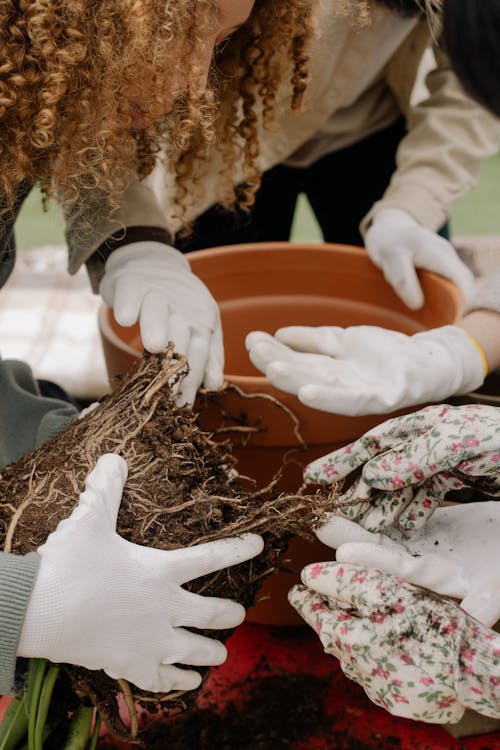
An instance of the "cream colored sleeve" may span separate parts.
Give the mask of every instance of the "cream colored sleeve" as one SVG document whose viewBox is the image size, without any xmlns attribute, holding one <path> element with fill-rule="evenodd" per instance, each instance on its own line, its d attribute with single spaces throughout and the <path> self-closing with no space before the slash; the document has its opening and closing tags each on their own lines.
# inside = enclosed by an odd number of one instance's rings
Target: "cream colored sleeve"
<svg viewBox="0 0 500 750">
<path fill-rule="evenodd" d="M 491 115 L 466 95 L 452 70 L 445 54 L 438 49 L 435 53 L 436 65 L 426 78 L 426 83 L 429 93 L 428 97 L 410 109 L 408 121 L 408 133 L 402 141 L 397 154 L 397 168 L 383 197 L 372 208 L 361 224 L 361 232 L 365 232 L 376 213 L 385 208 L 398 208 L 412 215 L 419 223 L 436 232 L 446 221 L 455 202 L 477 182 L 478 167 L 481 161 L 496 153 L 500 146 L 500 120 Z"/>
</svg>

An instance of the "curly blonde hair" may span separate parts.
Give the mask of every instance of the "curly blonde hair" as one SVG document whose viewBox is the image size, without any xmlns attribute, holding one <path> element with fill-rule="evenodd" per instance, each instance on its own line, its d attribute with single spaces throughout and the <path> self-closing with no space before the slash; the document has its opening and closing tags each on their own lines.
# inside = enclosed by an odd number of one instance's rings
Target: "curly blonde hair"
<svg viewBox="0 0 500 750">
<path fill-rule="evenodd" d="M 0 0 L 0 191 L 7 207 L 12 206 L 18 185 L 25 179 L 40 183 L 46 192 L 64 193 L 64 200 L 72 203 L 96 188 L 113 206 L 133 175 L 146 176 L 152 169 L 161 150 L 174 162 L 182 198 L 183 186 L 200 167 L 212 143 L 221 144 L 224 166 L 221 173 L 221 198 L 226 204 L 235 199 L 231 178 L 236 160 L 243 165 L 244 187 L 239 199 L 243 205 L 250 205 L 260 177 L 257 165 L 259 119 L 267 126 L 272 120 L 274 101 L 280 82 L 288 75 L 291 109 L 299 109 L 307 79 L 307 43 L 312 34 L 314 0 L 257 0 L 248 21 L 214 53 L 208 85 L 201 86 L 202 55 L 219 9 L 215 0 Z M 181 80 L 183 93 L 174 99 L 172 115 L 162 115 L 172 104 L 172 88 Z M 140 108 L 141 128 L 134 127 L 134 109 Z"/>
</svg>

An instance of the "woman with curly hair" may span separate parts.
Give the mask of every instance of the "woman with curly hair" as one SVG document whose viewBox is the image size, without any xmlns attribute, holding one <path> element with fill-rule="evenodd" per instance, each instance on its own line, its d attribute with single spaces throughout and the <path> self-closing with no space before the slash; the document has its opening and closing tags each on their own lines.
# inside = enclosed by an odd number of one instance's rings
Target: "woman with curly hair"
<svg viewBox="0 0 500 750">
<path fill-rule="evenodd" d="M 135 222 L 150 191 L 138 178 L 149 174 L 160 150 L 175 166 L 181 188 L 214 141 L 222 141 L 221 193 L 230 202 L 233 190 L 229 175 L 233 162 L 240 161 L 246 184 L 240 200 L 250 203 L 258 182 L 257 122 L 270 123 L 279 81 L 288 80 L 290 109 L 298 109 L 305 88 L 306 64 L 305 44 L 310 33 L 312 3 L 303 0 L 90 0 L 0 0 L 0 286 L 6 279 L 16 258 L 12 230 L 17 210 L 33 184 L 40 183 L 46 194 L 59 196 L 69 216 L 78 217 L 81 206 L 92 213 L 87 225 L 81 219 L 70 257 L 70 271 L 91 258 L 95 250 L 84 239 L 113 220 L 120 228 L 103 280 L 103 295 L 112 302 L 117 318 L 140 314 L 144 344 L 157 351 L 172 337 L 188 355 L 195 381 L 185 397 L 187 401 L 203 375 L 214 386 L 221 372 L 222 344 L 217 306 L 180 253 L 170 246 L 158 206 L 145 222 Z M 0 694 L 17 692 L 23 675 L 18 656 L 52 658 L 57 647 L 58 659 L 123 677 L 146 690 L 166 692 L 196 688 L 201 678 L 195 666 L 218 664 L 226 659 L 226 648 L 216 640 L 189 632 L 184 628 L 221 629 L 236 627 L 245 617 L 239 603 L 191 595 L 181 587 L 184 582 L 255 556 L 262 550 L 262 540 L 253 534 L 172 552 L 142 549 L 117 537 L 114 526 L 128 469 L 120 456 L 105 455 L 89 475 L 77 510 L 38 550 L 22 557 L 0 552 Z M 42 396 L 28 368 L 19 361 L 0 361 L 0 468 L 41 444 L 78 416 L 69 403 Z M 135 235 L 159 218 L 160 224 L 147 243 L 131 244 Z M 100 617 L 88 619 L 89 604 L 101 603 Z M 125 193 L 130 201 L 127 217 L 119 216 Z M 129 608 L 131 586 L 138 596 L 139 607 Z M 125 233 L 129 247 L 117 247 Z M 174 664 L 194 665 L 194 669 L 180 669 Z"/>
<path fill-rule="evenodd" d="M 170 338 L 189 356 L 191 373 L 184 386 L 183 400 L 190 403 L 202 379 L 210 388 L 221 385 L 223 350 L 217 306 L 202 283 L 192 275 L 183 256 L 173 248 L 165 227 L 164 211 L 150 199 L 151 192 L 141 180 L 150 173 L 160 153 L 178 175 L 178 213 L 183 214 L 192 196 L 185 186 L 188 179 L 199 180 L 208 149 L 216 143 L 220 159 L 218 196 L 227 206 L 234 201 L 233 170 L 240 163 L 244 186 L 237 197 L 241 205 L 251 205 L 259 180 L 258 127 L 271 124 L 276 93 L 282 80 L 290 111 L 299 109 L 306 83 L 306 44 L 311 35 L 314 0 L 245 0 L 107 0 L 42 0 L 31 2 L 0 1 L 0 192 L 5 206 L 1 216 L 0 283 L 6 279 L 13 265 L 12 223 L 18 206 L 33 184 L 39 182 L 46 193 L 62 198 L 70 230 L 70 273 L 87 261 L 95 289 L 108 256 L 124 242 L 124 226 L 128 250 L 112 254 L 100 292 L 113 307 L 118 320 L 126 325 L 139 318 L 145 347 L 152 351 L 162 350 Z M 139 248 L 135 242 L 144 226 L 157 227 Z M 153 205 L 144 219 L 143 204 Z"/>
</svg>

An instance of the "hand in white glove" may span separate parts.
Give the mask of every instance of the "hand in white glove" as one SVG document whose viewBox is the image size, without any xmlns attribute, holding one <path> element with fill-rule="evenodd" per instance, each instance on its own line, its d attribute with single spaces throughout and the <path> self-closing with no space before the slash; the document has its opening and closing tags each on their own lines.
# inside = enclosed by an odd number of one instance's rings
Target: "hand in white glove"
<svg viewBox="0 0 500 750">
<path fill-rule="evenodd" d="M 209 573 L 248 560 L 261 552 L 263 545 L 261 537 L 251 534 L 173 551 L 161 551 L 129 543 L 116 533 L 116 522 L 127 473 L 127 463 L 117 455 L 105 454 L 88 477 L 78 505 L 69 518 L 63 521 L 38 550 L 41 564 L 29 604 L 18 650 L 19 656 L 47 658 L 52 661 L 76 664 L 92 670 L 103 669 L 110 677 L 127 679 L 141 689 L 157 692 L 195 689 L 202 680 L 198 672 L 175 667 L 174 663 L 203 666 L 223 663 L 227 656 L 223 643 L 183 629 L 223 629 L 236 627 L 243 621 L 245 613 L 243 606 L 232 601 L 196 595 L 183 589 L 182 584 Z"/>
<path fill-rule="evenodd" d="M 500 636 L 481 625 L 452 603 L 414 587 L 401 579 L 376 570 L 371 570 L 345 563 L 326 562 L 308 566 L 302 573 L 303 586 L 296 586 L 290 591 L 289 600 L 305 620 L 317 633 L 326 652 L 339 659 L 340 665 L 346 676 L 360 684 L 373 702 L 395 715 L 431 723 L 459 722 L 465 706 L 491 717 L 500 717 Z"/>
<path fill-rule="evenodd" d="M 333 517 L 315 533 L 322 542 L 336 550 L 336 560 L 381 570 L 400 577 L 411 583 L 439 594 L 459 599 L 462 609 L 486 626 L 493 626 L 500 617 L 500 503 L 492 501 L 467 504 L 438 509 L 423 528 L 409 533 L 403 533 L 396 527 L 388 527 L 384 533 L 375 534 L 367 531 L 357 524 L 339 516 Z"/>
<path fill-rule="evenodd" d="M 210 389 L 221 388 L 223 380 L 224 353 L 219 309 L 210 292 L 201 280 L 191 272 L 188 261 L 180 252 L 173 248 L 158 242 L 141 242 L 124 246 L 114 251 L 107 261 L 99 290 L 104 301 L 113 308 L 116 321 L 123 326 L 130 326 L 139 320 L 143 345 L 150 352 L 161 352 L 172 340 L 176 351 L 187 356 L 190 369 L 188 376 L 184 379 L 176 398 L 178 403 L 191 405 L 201 384 Z"/>
<path fill-rule="evenodd" d="M 306 405 L 319 410 L 352 416 L 387 413 L 394 410 L 431 401 L 439 401 L 451 395 L 476 389 L 482 384 L 486 373 L 482 357 L 469 336 L 459 327 L 447 326 L 409 336 L 402 333 L 372 326 L 340 327 L 294 327 L 278 329 L 274 337 L 262 332 L 251 332 L 246 339 L 246 345 L 252 362 L 275 387 L 298 396 L 299 400 Z"/>
<path fill-rule="evenodd" d="M 422 527 L 450 490 L 473 488 L 491 496 L 500 496 L 500 410 L 490 406 L 478 405 L 457 406 L 438 405 L 425 408 L 415 413 L 388 420 L 369 431 L 353 443 L 316 460 L 306 467 L 303 477 L 307 483 L 329 484 L 342 479 L 362 467 L 362 473 L 338 500 L 343 513 L 370 531 L 378 531 L 397 522 L 401 528 L 408 530 Z"/>
<path fill-rule="evenodd" d="M 456 284 L 463 293 L 465 301 L 469 300 L 473 292 L 474 284 L 473 274 L 459 258 L 451 243 L 428 229 L 422 226 L 403 210 L 388 207 L 376 214 L 365 236 L 365 244 L 366 250 L 373 263 L 382 270 L 387 281 L 402 300 L 410 309 L 420 309 L 424 303 L 424 297 L 415 269 L 424 269 L 446 277 Z"/>
</svg>

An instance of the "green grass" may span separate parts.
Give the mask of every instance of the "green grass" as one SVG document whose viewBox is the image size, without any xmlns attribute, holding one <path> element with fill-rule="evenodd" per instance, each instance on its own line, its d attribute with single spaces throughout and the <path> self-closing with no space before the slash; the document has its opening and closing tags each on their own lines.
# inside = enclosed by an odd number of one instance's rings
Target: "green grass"
<svg viewBox="0 0 500 750">
<path fill-rule="evenodd" d="M 500 153 L 481 164 L 478 185 L 467 193 L 455 206 L 451 217 L 452 233 L 456 235 L 500 234 Z M 24 205 L 16 226 L 17 243 L 20 248 L 26 248 L 50 244 L 64 244 L 64 225 L 60 210 L 57 206 L 51 205 L 44 212 L 40 193 L 34 189 Z M 307 200 L 301 195 L 298 204 L 293 229 L 292 237 L 296 240 L 321 240 L 321 232 Z"/>
</svg>

